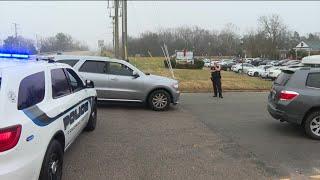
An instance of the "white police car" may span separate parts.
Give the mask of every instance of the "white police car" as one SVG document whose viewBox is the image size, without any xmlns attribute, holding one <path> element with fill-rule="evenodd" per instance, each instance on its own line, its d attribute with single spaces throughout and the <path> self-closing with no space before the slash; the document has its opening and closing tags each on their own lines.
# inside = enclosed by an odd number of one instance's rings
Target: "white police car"
<svg viewBox="0 0 320 180">
<path fill-rule="evenodd" d="M 13 60 L 12 57 L 22 58 L 22 56 L 7 54 L 0 54 L 0 180 L 60 180 L 62 175 L 63 156 L 64 152 L 81 132 L 84 129 L 90 131 L 95 129 L 97 119 L 96 96 L 96 92 L 91 81 L 83 82 L 76 73 L 69 65 L 57 63 L 50 63 L 43 61 Z"/>
</svg>

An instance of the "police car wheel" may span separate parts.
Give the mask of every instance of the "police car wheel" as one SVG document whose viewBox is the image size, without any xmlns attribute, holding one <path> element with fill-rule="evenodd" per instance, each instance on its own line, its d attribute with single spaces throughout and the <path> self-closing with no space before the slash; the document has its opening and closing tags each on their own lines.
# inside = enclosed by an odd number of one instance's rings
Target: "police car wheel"
<svg viewBox="0 0 320 180">
<path fill-rule="evenodd" d="M 39 180 L 61 180 L 62 178 L 63 157 L 63 149 L 60 143 L 56 140 L 52 140 L 48 147 L 43 161 L 41 170 Z"/>
<path fill-rule="evenodd" d="M 156 111 L 164 111 L 168 109 L 170 105 L 171 100 L 170 96 L 168 92 L 164 90 L 157 90 L 153 92 L 152 92 L 148 100 L 148 103 L 151 108 Z"/>
<path fill-rule="evenodd" d="M 85 131 L 91 131 L 95 130 L 97 121 L 97 104 L 98 103 L 94 102 L 93 109 L 90 115 L 90 117 L 86 127 L 85 126 Z"/>
</svg>

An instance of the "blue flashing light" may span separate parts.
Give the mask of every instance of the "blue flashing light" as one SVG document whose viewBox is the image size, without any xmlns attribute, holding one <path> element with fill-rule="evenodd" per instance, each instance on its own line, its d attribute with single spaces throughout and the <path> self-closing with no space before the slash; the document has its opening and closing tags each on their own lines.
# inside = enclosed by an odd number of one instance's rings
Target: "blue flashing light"
<svg viewBox="0 0 320 180">
<path fill-rule="evenodd" d="M 11 57 L 11 54 L 1 53 L 0 52 L 0 57 L 4 57 L 9 58 Z"/>
<path fill-rule="evenodd" d="M 29 57 L 29 55 L 25 54 L 14 54 L 4 53 L 0 53 L 0 57 L 5 58 L 13 58 L 24 59 L 28 59 Z"/>
<path fill-rule="evenodd" d="M 29 58 L 29 55 L 23 54 L 12 54 L 11 56 L 14 58 L 20 58 L 25 59 Z"/>
</svg>

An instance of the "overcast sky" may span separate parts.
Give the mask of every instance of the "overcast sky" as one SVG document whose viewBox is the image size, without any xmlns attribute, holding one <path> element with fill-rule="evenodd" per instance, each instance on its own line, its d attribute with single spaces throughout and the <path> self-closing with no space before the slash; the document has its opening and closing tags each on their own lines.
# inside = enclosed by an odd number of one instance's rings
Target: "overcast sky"
<svg viewBox="0 0 320 180">
<path fill-rule="evenodd" d="M 147 31 L 154 31 L 160 28 L 173 27 L 177 27 L 183 25 L 196 25 L 208 29 L 220 30 L 228 23 L 233 23 L 238 27 L 240 33 L 257 27 L 257 20 L 259 16 L 274 14 L 279 14 L 291 30 L 295 30 L 303 35 L 309 32 L 320 32 L 320 1 L 284 1 L 282 2 L 270 1 L 263 2 L 259 1 L 228 1 L 226 2 L 218 1 L 135 1 L 128 1 L 128 31 L 129 35 L 137 35 L 142 32 Z M 19 2 L 15 1 L 11 2 L 0 1 L 0 40 L 14 33 L 13 23 L 18 23 L 18 33 L 29 38 L 36 39 L 36 35 L 43 37 L 51 36 L 59 32 L 64 32 L 70 34 L 77 39 L 85 42 L 94 50 L 97 46 L 97 40 L 102 39 L 108 42 L 112 43 L 112 26 L 107 7 L 107 1 L 98 1 L 88 2 L 84 1 L 56 2 L 52 1 L 46 2 L 30 1 L 32 2 Z"/>
</svg>

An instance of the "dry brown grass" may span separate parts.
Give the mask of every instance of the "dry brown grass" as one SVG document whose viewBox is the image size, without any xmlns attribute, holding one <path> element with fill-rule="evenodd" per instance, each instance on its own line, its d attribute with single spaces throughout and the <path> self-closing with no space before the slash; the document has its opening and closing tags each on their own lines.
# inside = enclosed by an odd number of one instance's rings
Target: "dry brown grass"
<svg viewBox="0 0 320 180">
<path fill-rule="evenodd" d="M 180 83 L 180 88 L 182 92 L 212 92 L 212 84 L 210 78 L 210 74 L 209 69 L 205 68 L 201 70 L 174 69 L 174 73 L 175 77 Z M 267 90 L 271 88 L 271 83 L 272 82 L 253 77 L 250 77 L 246 75 L 240 75 L 233 72 L 229 72 L 223 71 L 221 75 L 222 75 L 222 82 L 223 90 L 247 90 L 258 91 Z M 148 72 L 152 74 L 165 76 L 167 77 L 171 77 L 171 74 L 168 69 L 165 68 L 163 63 L 164 57 L 153 57 L 155 58 L 147 57 L 142 57 L 136 58 L 132 57 L 134 58 L 130 58 L 130 63 L 131 63 L 143 71 Z"/>
</svg>

